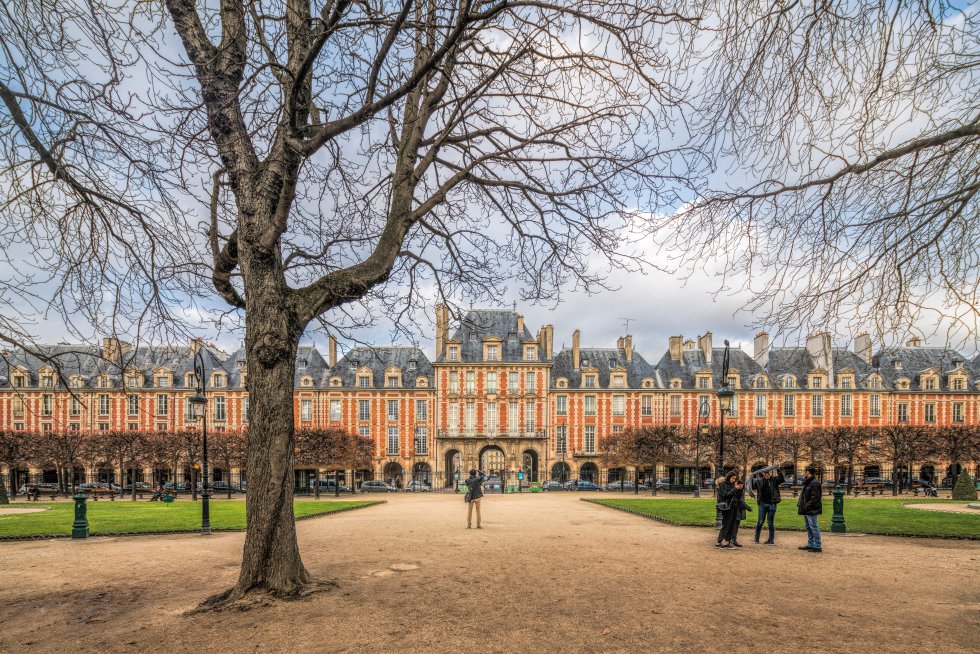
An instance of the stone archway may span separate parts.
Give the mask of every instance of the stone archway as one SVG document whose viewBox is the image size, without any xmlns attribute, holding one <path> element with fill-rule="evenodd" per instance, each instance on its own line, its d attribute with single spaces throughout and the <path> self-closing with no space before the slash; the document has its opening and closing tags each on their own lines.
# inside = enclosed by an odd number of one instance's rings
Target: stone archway
<svg viewBox="0 0 980 654">
<path fill-rule="evenodd" d="M 496 445 L 487 445 L 480 450 L 479 455 L 479 468 L 488 474 L 502 474 L 506 464 L 506 459 L 505 454 L 502 448 Z"/>
<path fill-rule="evenodd" d="M 403 484 L 403 478 L 404 470 L 400 463 L 394 461 L 390 461 L 385 464 L 382 473 L 382 480 L 386 483 L 390 483 L 396 487 L 401 488 Z"/>
<path fill-rule="evenodd" d="M 599 478 L 597 465 L 590 461 L 582 465 L 579 472 L 579 479 L 590 482 L 597 483 Z"/>
<path fill-rule="evenodd" d="M 455 480 L 463 478 L 462 463 L 462 455 L 460 451 L 456 449 L 451 449 L 446 452 L 444 457 L 445 485 L 448 488 L 453 486 Z"/>
<path fill-rule="evenodd" d="M 539 460 L 538 453 L 532 449 L 527 449 L 522 453 L 521 464 L 521 468 L 524 473 L 524 483 L 539 482 Z"/>
<path fill-rule="evenodd" d="M 551 480 L 563 483 L 569 481 L 571 477 L 571 471 L 569 465 L 564 462 L 556 462 L 551 469 Z"/>
<path fill-rule="evenodd" d="M 426 462 L 417 462 L 412 469 L 412 480 L 422 482 L 431 487 L 432 479 L 432 473 L 431 466 Z"/>
</svg>

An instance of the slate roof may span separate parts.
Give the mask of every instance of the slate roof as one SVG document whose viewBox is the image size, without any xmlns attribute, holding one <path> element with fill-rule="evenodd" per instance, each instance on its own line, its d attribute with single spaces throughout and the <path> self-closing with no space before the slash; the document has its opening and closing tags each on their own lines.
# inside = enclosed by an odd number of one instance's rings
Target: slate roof
<svg viewBox="0 0 980 654">
<path fill-rule="evenodd" d="M 627 372 L 627 388 L 640 388 L 644 378 L 653 378 L 658 387 L 662 387 L 658 379 L 656 369 L 634 350 L 631 361 L 627 363 L 625 350 L 614 348 L 580 348 L 580 364 L 582 368 L 590 367 L 598 370 L 598 388 L 610 388 L 610 370 L 617 367 L 625 368 Z M 565 348 L 555 356 L 551 374 L 551 383 L 553 389 L 558 378 L 566 377 L 570 388 L 582 388 L 581 371 L 574 370 L 573 352 L 572 348 Z"/>
<path fill-rule="evenodd" d="M 501 363 L 523 362 L 523 343 L 537 341 L 525 323 L 519 334 L 517 328 L 518 312 L 511 310 L 474 309 L 467 312 L 451 339 L 460 342 L 460 362 L 483 362 L 483 340 L 488 337 L 495 336 L 501 340 Z M 543 354 L 539 343 L 538 348 L 538 361 L 544 361 Z M 445 362 L 445 353 L 440 353 L 438 362 Z M 512 334 L 516 337 L 514 341 L 509 340 Z"/>
<path fill-rule="evenodd" d="M 684 388 L 696 388 L 696 374 L 709 366 L 706 364 L 703 352 L 699 349 L 684 349 L 682 353 L 682 361 L 677 361 L 671 358 L 669 350 L 664 354 L 656 366 L 665 386 L 669 386 L 670 380 L 675 379 L 680 379 Z M 750 381 L 763 371 L 753 358 L 739 348 L 729 348 L 729 369 L 738 371 L 743 389 L 748 386 Z M 712 348 L 712 360 L 710 366 L 712 372 L 712 386 L 716 389 L 723 387 L 722 371 L 724 352 L 724 348 Z"/>
<path fill-rule="evenodd" d="M 898 380 L 904 378 L 909 380 L 909 390 L 921 390 L 919 375 L 930 368 L 936 370 L 940 375 L 939 390 L 950 390 L 947 374 L 961 365 L 970 376 L 970 363 L 963 355 L 952 349 L 936 347 L 902 347 L 883 350 L 873 357 L 873 364 L 882 377 L 886 388 L 894 388 Z M 896 368 L 896 362 L 901 364 L 901 368 Z"/>
<path fill-rule="evenodd" d="M 796 387 L 804 389 L 809 388 L 809 373 L 818 368 L 805 347 L 781 347 L 770 349 L 766 371 L 774 387 L 781 388 L 783 380 L 792 374 L 796 379 Z M 874 370 L 859 355 L 845 348 L 831 348 L 833 371 L 834 375 L 845 369 L 852 369 L 855 373 L 855 389 L 867 388 L 867 380 Z M 834 379 L 829 382 L 832 388 L 836 383 Z"/>
<path fill-rule="evenodd" d="M 419 348 L 408 346 L 393 346 L 365 347 L 354 347 L 343 356 L 332 369 L 327 370 L 322 384 L 326 387 L 330 377 L 339 376 L 342 381 L 342 387 L 351 388 L 356 387 L 356 370 L 361 367 L 369 367 L 372 372 L 372 384 L 374 388 L 383 388 L 385 381 L 385 371 L 392 366 L 398 367 L 402 374 L 402 385 L 406 388 L 414 388 L 419 377 L 424 375 L 428 380 L 430 389 L 435 387 L 434 369 L 430 361 Z"/>
</svg>

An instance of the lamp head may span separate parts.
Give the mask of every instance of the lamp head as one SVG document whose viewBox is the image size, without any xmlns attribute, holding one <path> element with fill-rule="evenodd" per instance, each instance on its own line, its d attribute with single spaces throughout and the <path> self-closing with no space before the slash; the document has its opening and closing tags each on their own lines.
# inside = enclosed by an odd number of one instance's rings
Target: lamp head
<svg viewBox="0 0 980 654">
<path fill-rule="evenodd" d="M 193 396 L 187 399 L 190 404 L 192 418 L 196 420 L 203 418 L 206 410 L 206 397 L 199 391 Z"/>
<path fill-rule="evenodd" d="M 727 385 L 718 390 L 717 394 L 721 411 L 726 412 L 730 411 L 734 395 L 734 391 Z"/>
</svg>

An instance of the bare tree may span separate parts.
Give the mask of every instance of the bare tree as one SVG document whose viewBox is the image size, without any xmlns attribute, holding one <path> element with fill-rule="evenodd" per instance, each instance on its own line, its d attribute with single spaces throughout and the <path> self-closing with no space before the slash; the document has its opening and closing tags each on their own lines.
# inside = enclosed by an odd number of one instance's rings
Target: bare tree
<svg viewBox="0 0 980 654">
<path fill-rule="evenodd" d="M 657 495 L 657 465 L 669 461 L 678 454 L 683 437 L 680 429 L 674 425 L 655 425 L 624 430 L 620 448 L 624 459 L 630 462 L 639 469 L 648 466 L 652 468 L 651 495 Z"/>
<path fill-rule="evenodd" d="M 935 430 L 934 435 L 937 447 L 936 451 L 945 457 L 950 463 L 951 486 L 955 486 L 956 479 L 959 475 L 962 464 L 976 462 L 980 455 L 980 427 L 963 425 L 964 426 L 944 426 Z"/>
<path fill-rule="evenodd" d="M 720 266 L 724 280 L 750 278 L 749 307 L 757 324 L 805 333 L 850 319 L 855 327 L 871 326 L 880 334 L 906 334 L 917 318 L 928 317 L 976 345 L 980 324 L 980 218 L 980 95 L 980 16 L 975 5 L 939 2 L 816 2 L 804 1 L 742 4 L 703 46 L 705 89 L 694 119 L 710 150 L 719 154 L 725 178 L 709 182 L 713 189 L 675 214 L 663 216 L 655 226 L 661 245 L 679 264 Z"/>
<path fill-rule="evenodd" d="M 905 468 L 911 473 L 913 463 L 928 451 L 930 438 L 929 431 L 918 425 L 901 423 L 882 427 L 879 431 L 884 446 L 882 450 L 891 459 L 892 473 L 892 495 L 899 494 L 902 479 L 899 475 L 899 470 Z"/>
<path fill-rule="evenodd" d="M 232 498 L 232 487 L 230 474 L 232 467 L 243 466 L 246 458 L 245 447 L 245 436 L 243 432 L 236 430 L 228 430 L 212 433 L 209 437 L 209 454 L 214 462 L 220 462 L 228 476 L 227 495 L 228 500 Z"/>
<path fill-rule="evenodd" d="M 74 302 L 79 285 L 101 291 L 85 306 L 93 323 L 104 324 L 103 286 L 112 287 L 111 321 L 123 314 L 139 326 L 165 322 L 174 293 L 204 294 L 199 282 L 207 282 L 244 322 L 251 414 L 248 442 L 248 527 L 240 580 L 215 606 L 261 591 L 284 597 L 305 593 L 312 581 L 299 556 L 292 512 L 292 379 L 297 343 L 310 324 L 351 320 L 360 302 L 380 306 L 404 329 L 414 311 L 432 299 L 491 298 L 513 281 L 527 299 L 554 301 L 563 285 L 602 288 L 604 266 L 639 268 L 628 241 L 630 227 L 662 206 L 677 204 L 700 154 L 685 147 L 683 123 L 670 123 L 686 93 L 678 78 L 696 21 L 669 3 L 531 2 L 452 0 L 353 3 L 345 0 L 166 1 L 162 12 L 156 4 L 136 3 L 132 14 L 99 0 L 80 8 L 14 0 L 1 18 L 7 57 L 0 94 L 8 113 L 1 132 L 6 176 L 13 184 L 0 215 L 14 216 L 9 232 L 27 224 L 38 237 L 63 306 Z M 188 219 L 180 198 L 197 195 L 210 208 L 202 231 Z M 132 93 L 125 80 L 134 72 L 151 80 L 149 92 Z M 174 51 L 174 29 L 183 52 L 176 60 L 156 53 Z"/>
<path fill-rule="evenodd" d="M 28 444 L 22 432 L 16 432 L 12 430 L 0 430 L 0 463 L 8 468 L 8 479 L 10 486 L 10 497 L 16 497 L 17 490 L 16 485 L 17 481 L 16 477 L 18 468 L 30 459 L 30 455 L 28 451 Z M 0 478 L 0 488 L 6 483 Z M 5 489 L 1 500 L 7 497 Z"/>
<path fill-rule="evenodd" d="M 42 466 L 50 462 L 55 464 L 62 493 L 69 493 L 74 479 L 74 471 L 77 465 L 92 458 L 91 440 L 79 431 L 73 430 L 51 430 L 25 436 L 30 443 L 28 447 L 33 460 L 37 465 Z"/>
</svg>

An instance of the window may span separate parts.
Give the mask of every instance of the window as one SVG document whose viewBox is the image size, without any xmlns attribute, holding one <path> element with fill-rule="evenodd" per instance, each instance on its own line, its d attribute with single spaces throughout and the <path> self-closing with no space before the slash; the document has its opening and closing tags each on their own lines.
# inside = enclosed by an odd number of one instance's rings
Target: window
<svg viewBox="0 0 980 654">
<path fill-rule="evenodd" d="M 965 389 L 965 380 L 961 378 L 956 378 L 952 380 L 952 389 L 960 391 Z"/>
<path fill-rule="evenodd" d="M 361 437 L 370 438 L 370 427 L 366 426 L 362 426 L 360 427 L 359 428 L 359 434 Z"/>
<path fill-rule="evenodd" d="M 169 416 L 169 397 L 164 394 L 158 394 L 156 397 L 156 414 L 159 416 Z"/>
<path fill-rule="evenodd" d="M 518 393 L 519 384 L 518 377 L 518 372 L 508 372 L 508 393 Z"/>
<path fill-rule="evenodd" d="M 705 375 L 701 375 L 697 377 L 698 389 L 707 389 L 710 387 L 709 382 L 709 377 Z"/>
<path fill-rule="evenodd" d="M 160 388 L 165 388 L 170 386 L 170 378 L 166 375 L 158 375 L 155 381 L 155 385 Z"/>
<path fill-rule="evenodd" d="M 449 393 L 457 394 L 459 391 L 459 375 L 458 371 L 449 371 Z"/>
<path fill-rule="evenodd" d="M 225 396 L 214 396 L 213 420 L 218 421 L 225 421 L 227 418 L 227 402 Z"/>
<path fill-rule="evenodd" d="M 823 417 L 823 395 L 811 395 L 811 417 Z"/>
<path fill-rule="evenodd" d="M 595 425 L 586 425 L 584 429 L 584 449 L 586 454 L 594 454 L 596 445 L 596 429 Z"/>
<path fill-rule="evenodd" d="M 791 394 L 787 394 L 783 396 L 783 417 L 795 417 L 795 396 Z"/>
<path fill-rule="evenodd" d="M 387 430 L 387 455 L 397 455 L 399 450 L 399 441 L 398 426 L 390 426 Z"/>
<path fill-rule="evenodd" d="M 157 431 L 166 431 L 168 427 L 167 423 L 157 423 L 156 426 Z"/>
<path fill-rule="evenodd" d="M 842 394 L 841 397 L 840 413 L 842 417 L 852 417 L 852 394 Z"/>
<path fill-rule="evenodd" d="M 536 393 L 536 372 L 530 371 L 525 372 L 525 393 Z"/>
<path fill-rule="evenodd" d="M 625 384 L 623 376 L 618 374 L 613 376 L 612 380 L 612 384 L 613 388 L 623 388 Z"/>
<path fill-rule="evenodd" d="M 459 348 L 456 346 L 451 346 L 449 349 L 449 357 L 448 357 L 450 361 L 457 361 L 459 358 Z"/>
<path fill-rule="evenodd" d="M 924 390 L 936 390 L 936 379 L 932 377 L 924 379 Z"/>
<path fill-rule="evenodd" d="M 450 432 L 454 433 L 458 433 L 459 429 L 459 407 L 458 403 L 451 403 L 449 406 L 449 412 L 448 423 Z"/>
<path fill-rule="evenodd" d="M 427 400 L 416 400 L 416 421 L 421 422 L 426 422 L 428 419 L 428 415 L 427 407 L 428 409 L 428 404 Z"/>
<path fill-rule="evenodd" d="M 823 386 L 823 381 L 822 377 L 818 376 L 812 376 L 810 379 L 810 388 L 815 389 L 821 389 Z"/>
<path fill-rule="evenodd" d="M 101 394 L 98 396 L 99 406 L 99 416 L 105 416 L 109 415 L 109 394 Z"/>
<path fill-rule="evenodd" d="M 71 399 L 71 407 L 70 411 L 71 415 L 76 416 L 80 414 L 81 408 L 81 404 L 78 398 L 73 396 Z"/>
<path fill-rule="evenodd" d="M 470 434 L 475 433 L 476 419 L 475 401 L 466 401 L 464 408 L 464 430 Z"/>
<path fill-rule="evenodd" d="M 584 388 L 596 388 L 597 384 L 596 375 L 592 374 L 584 376 Z"/>
<path fill-rule="evenodd" d="M 899 360 L 897 360 L 893 362 L 893 368 L 896 370 L 901 370 L 902 368 L 902 362 Z"/>
<path fill-rule="evenodd" d="M 964 402 L 954 402 L 952 406 L 952 421 L 959 423 L 964 422 Z"/>
<path fill-rule="evenodd" d="M 623 425 L 613 425 L 612 428 L 612 433 L 615 434 L 621 434 L 623 431 Z"/>
<path fill-rule="evenodd" d="M 612 414 L 615 416 L 621 416 L 625 415 L 625 396 L 621 395 L 614 395 L 612 399 Z"/>
<path fill-rule="evenodd" d="M 14 387 L 21 388 L 25 387 L 25 377 L 22 375 L 14 375 L 13 378 L 13 382 Z"/>
<path fill-rule="evenodd" d="M 496 344 L 492 344 L 486 346 L 486 361 L 499 361 L 499 349 Z"/>
<path fill-rule="evenodd" d="M 925 422 L 931 423 L 936 422 L 936 418 L 935 403 L 926 403 L 924 407 L 924 416 Z"/>
<path fill-rule="evenodd" d="M 532 345 L 527 345 L 529 346 L 525 346 L 524 353 L 524 361 L 536 361 L 536 347 Z"/>
<path fill-rule="evenodd" d="M 876 394 L 872 394 L 869 399 L 869 413 L 870 417 L 881 417 L 880 408 L 880 395 Z"/>
<path fill-rule="evenodd" d="M 428 428 L 423 426 L 417 426 L 415 429 L 415 453 L 418 455 L 427 455 L 428 451 L 427 444 Z"/>
<path fill-rule="evenodd" d="M 536 431 L 536 407 L 534 401 L 528 401 L 525 407 L 525 433 L 532 433 Z"/>
<path fill-rule="evenodd" d="M 508 433 L 514 434 L 518 432 L 519 426 L 519 406 L 516 400 L 508 403 Z"/>
<path fill-rule="evenodd" d="M 225 376 L 220 373 L 214 373 L 212 376 L 212 388 L 225 388 Z"/>
<path fill-rule="evenodd" d="M 487 372 L 486 391 L 488 393 L 497 393 L 497 372 Z"/>
<path fill-rule="evenodd" d="M 42 408 L 41 412 L 42 416 L 51 416 L 53 412 L 53 400 L 52 395 L 48 394 L 42 395 Z"/>
<path fill-rule="evenodd" d="M 135 374 L 131 374 L 126 376 L 126 385 L 129 387 L 135 388 L 142 385 L 142 380 L 140 376 Z"/>
<path fill-rule="evenodd" d="M 301 399 L 300 402 L 300 419 L 304 422 L 308 422 L 312 420 L 312 400 L 306 399 Z"/>
<path fill-rule="evenodd" d="M 641 416 L 652 416 L 652 403 L 653 397 L 650 395 L 643 395 L 641 398 Z"/>
<path fill-rule="evenodd" d="M 488 402 L 485 406 L 486 415 L 485 416 L 485 427 L 488 434 L 496 434 L 499 428 L 497 403 L 493 402 Z"/>
<path fill-rule="evenodd" d="M 399 375 L 388 375 L 386 378 L 386 387 L 395 388 L 399 386 Z"/>
<path fill-rule="evenodd" d="M 671 395 L 669 401 L 669 410 L 670 416 L 675 417 L 679 417 L 681 414 L 681 395 Z"/>
<path fill-rule="evenodd" d="M 700 395 L 698 398 L 698 415 L 706 417 L 710 416 L 710 412 L 711 404 L 710 399 L 708 395 Z"/>
<path fill-rule="evenodd" d="M 726 415 L 728 417 L 738 417 L 738 400 L 739 396 L 735 394 L 732 398 L 730 407 Z"/>
<path fill-rule="evenodd" d="M 875 389 L 881 389 L 881 380 L 878 376 L 873 376 L 869 381 L 870 388 Z"/>
<path fill-rule="evenodd" d="M 52 425 L 53 424 L 45 422 L 47 423 L 42 423 L 42 431 L 45 432 L 51 432 L 52 430 Z"/>
<path fill-rule="evenodd" d="M 465 374 L 465 391 L 467 394 L 471 394 L 475 393 L 475 371 L 467 371 Z"/>
<path fill-rule="evenodd" d="M 54 388 L 54 376 L 50 374 L 46 374 L 41 377 L 41 388 Z"/>
<path fill-rule="evenodd" d="M 23 431 L 24 429 L 24 423 L 14 423 L 14 429 L 17 431 Z"/>
<path fill-rule="evenodd" d="M 250 419 L 250 397 L 246 395 L 243 399 L 243 421 L 248 422 Z"/>
<path fill-rule="evenodd" d="M 843 389 L 849 389 L 853 388 L 853 383 L 851 375 L 842 375 L 840 378 L 840 387 Z"/>
<path fill-rule="evenodd" d="M 369 388 L 371 385 L 371 377 L 367 375 L 359 375 L 357 378 L 358 383 L 358 387 L 363 388 Z"/>
<path fill-rule="evenodd" d="M 97 385 L 100 388 L 109 388 L 109 380 L 108 376 L 104 375 L 100 375 L 98 378 Z"/>
<path fill-rule="evenodd" d="M 568 412 L 568 405 L 567 401 L 568 399 L 566 395 L 557 395 L 556 398 L 556 415 L 561 416 L 567 416 Z"/>
<path fill-rule="evenodd" d="M 762 394 L 756 394 L 755 397 L 755 417 L 766 417 L 766 410 L 767 396 Z"/>
<path fill-rule="evenodd" d="M 794 389 L 796 386 L 796 382 L 795 377 L 789 376 L 784 379 L 783 386 L 786 389 Z"/>
<path fill-rule="evenodd" d="M 337 399 L 331 399 L 329 407 L 330 415 L 330 420 L 338 423 L 341 419 L 342 413 L 342 405 L 341 400 Z"/>
<path fill-rule="evenodd" d="M 80 429 L 80 423 L 76 423 L 74 422 L 69 424 L 69 429 L 73 431 L 79 431 Z"/>
<path fill-rule="evenodd" d="M 908 403 L 899 403 L 897 406 L 897 421 L 904 423 L 909 421 Z"/>
<path fill-rule="evenodd" d="M 131 423 L 127 423 L 127 429 L 130 431 L 137 431 L 139 428 L 139 423 L 129 422 Z"/>
<path fill-rule="evenodd" d="M 563 455 L 567 454 L 567 427 L 564 425 L 560 425 L 556 427 L 556 454 Z"/>
<path fill-rule="evenodd" d="M 387 421 L 397 421 L 399 413 L 399 404 L 398 400 L 387 400 Z"/>
<path fill-rule="evenodd" d="M 370 421 L 370 400 L 358 400 L 358 421 Z"/>
<path fill-rule="evenodd" d="M 738 387 L 738 377 L 734 375 L 729 375 L 726 381 L 726 385 L 734 389 Z"/>
<path fill-rule="evenodd" d="M 584 401 L 584 415 L 589 416 L 596 416 L 596 396 L 585 396 Z"/>
</svg>

